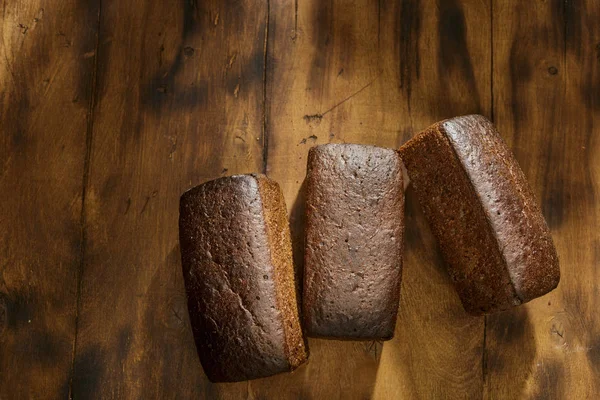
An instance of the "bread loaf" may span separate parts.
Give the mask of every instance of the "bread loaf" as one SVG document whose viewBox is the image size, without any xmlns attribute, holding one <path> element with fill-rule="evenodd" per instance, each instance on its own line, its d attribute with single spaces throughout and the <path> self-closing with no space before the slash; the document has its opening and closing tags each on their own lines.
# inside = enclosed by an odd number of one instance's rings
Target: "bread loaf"
<svg viewBox="0 0 600 400">
<path fill-rule="evenodd" d="M 191 189 L 181 196 L 179 225 L 182 262 L 190 319 L 200 360 L 209 379 L 214 382 L 240 381 L 263 377 L 295 369 L 307 359 L 307 352 L 300 325 L 296 300 L 290 235 L 283 196 L 277 183 L 262 175 L 241 175 L 217 179 Z"/>
<path fill-rule="evenodd" d="M 470 115 L 442 121 L 428 128 L 401 147 L 400 153 L 421 206 L 434 234 L 465 309 L 472 314 L 488 313 L 509 308 L 531 300 L 556 288 L 560 277 L 557 254 L 549 230 L 523 173 L 513 156 L 490 121 L 479 115 Z"/>
<path fill-rule="evenodd" d="M 354 144 L 328 144 L 312 148 L 309 153 L 306 182 L 307 188 L 305 259 L 303 303 L 303 320 L 308 336 L 342 339 L 365 340 L 387 340 L 393 337 L 399 300 L 402 263 L 404 197 L 401 164 L 398 154 L 395 150 Z"/>
</svg>

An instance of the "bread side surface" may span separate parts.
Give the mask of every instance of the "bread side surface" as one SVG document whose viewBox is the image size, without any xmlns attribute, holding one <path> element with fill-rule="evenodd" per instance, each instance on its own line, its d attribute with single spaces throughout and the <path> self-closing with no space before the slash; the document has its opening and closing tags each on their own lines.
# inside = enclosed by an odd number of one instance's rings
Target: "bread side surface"
<svg viewBox="0 0 600 400">
<path fill-rule="evenodd" d="M 242 381 L 271 375 L 292 369 L 285 348 L 285 338 L 282 313 L 278 310 L 274 267 L 271 258 L 270 245 L 265 226 L 265 217 L 256 176 L 240 175 L 215 180 L 199 186 L 183 194 L 180 201 L 180 239 L 183 272 L 187 294 L 190 319 L 199 356 L 205 372 L 209 379 L 214 382 Z"/>
<path fill-rule="evenodd" d="M 560 274 L 557 253 L 548 227 L 526 178 L 514 157 L 491 122 L 481 115 L 468 115 L 444 121 L 439 125 L 441 131 L 448 137 L 482 204 L 504 258 L 517 295 L 524 303 L 550 291 L 558 285 Z"/>
<path fill-rule="evenodd" d="M 399 300 L 402 263 L 404 197 L 401 164 L 396 151 L 369 146 L 346 144 L 329 144 L 313 148 L 309 151 L 307 177 L 306 235 L 303 304 L 303 317 L 308 336 L 360 340 L 386 340 L 393 336 Z"/>
<path fill-rule="evenodd" d="M 506 309 L 514 305 L 520 304 L 495 237 L 477 194 L 445 134 L 441 132 L 437 124 L 419 134 L 401 147 L 400 153 L 423 212 L 437 240 L 441 253 L 447 264 L 448 271 L 466 311 L 472 314 L 478 314 Z"/>
<path fill-rule="evenodd" d="M 300 323 L 298 305 L 296 294 L 291 238 L 284 196 L 278 184 L 274 181 L 264 176 L 259 176 L 258 181 L 265 219 L 272 265 L 274 266 L 274 273 L 277 308 L 281 311 L 285 341 L 285 349 L 292 369 L 296 368 L 308 358 L 308 351 Z"/>
</svg>

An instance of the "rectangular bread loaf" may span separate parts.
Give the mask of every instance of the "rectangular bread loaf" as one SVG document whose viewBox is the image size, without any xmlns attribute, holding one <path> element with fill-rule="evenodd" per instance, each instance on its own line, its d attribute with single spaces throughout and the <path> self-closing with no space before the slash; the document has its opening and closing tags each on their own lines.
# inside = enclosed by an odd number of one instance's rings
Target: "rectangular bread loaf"
<svg viewBox="0 0 600 400">
<path fill-rule="evenodd" d="M 543 295 L 556 287 L 560 277 L 557 254 L 549 230 L 523 173 L 513 156 L 490 121 L 479 115 L 470 115 L 442 121 L 430 127 L 402 146 L 400 153 L 424 213 L 439 244 L 441 251 L 465 309 L 472 314 L 488 313 L 509 308 Z"/>
<path fill-rule="evenodd" d="M 355 144 L 328 144 L 312 148 L 309 153 L 306 181 L 307 187 L 305 259 L 303 303 L 303 320 L 308 336 L 360 340 L 386 340 L 393 337 L 399 301 L 402 263 L 404 197 L 401 164 L 398 154 L 395 150 Z"/>
<path fill-rule="evenodd" d="M 200 360 L 209 379 L 214 382 L 240 381 L 263 377 L 294 369 L 307 359 L 307 351 L 301 330 L 297 306 L 290 235 L 284 199 L 278 184 L 262 175 L 239 175 L 214 180 L 193 188 L 181 196 L 179 221 L 182 264 L 191 323 Z"/>
</svg>

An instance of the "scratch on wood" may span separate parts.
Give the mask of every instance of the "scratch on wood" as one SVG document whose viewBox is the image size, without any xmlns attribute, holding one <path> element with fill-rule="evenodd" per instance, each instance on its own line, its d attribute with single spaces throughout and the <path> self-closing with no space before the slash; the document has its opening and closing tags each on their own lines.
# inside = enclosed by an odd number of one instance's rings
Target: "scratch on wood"
<svg viewBox="0 0 600 400">
<path fill-rule="evenodd" d="M 150 198 L 149 196 L 146 196 L 145 202 L 141 210 L 140 214 L 143 214 L 144 213 L 149 202 Z"/>
<path fill-rule="evenodd" d="M 562 333 L 554 324 L 551 328 L 551 333 L 555 334 L 561 337 L 562 338 L 564 338 L 564 330 Z"/>
<path fill-rule="evenodd" d="M 128 198 L 126 202 L 126 208 L 124 214 L 125 216 L 128 213 L 131 205 L 131 198 Z"/>
<path fill-rule="evenodd" d="M 230 69 L 232 69 L 231 68 L 233 64 L 236 59 L 237 55 L 237 52 L 236 52 L 229 58 L 228 63 L 226 67 L 226 71 Z"/>
<path fill-rule="evenodd" d="M 156 197 L 156 196 L 158 192 L 157 191 L 153 191 L 155 192 L 152 192 L 151 196 L 146 196 L 146 199 L 144 204 L 141 210 L 140 214 L 142 214 L 144 213 L 146 209 L 148 204 L 149 204 L 150 199 Z"/>
<path fill-rule="evenodd" d="M 366 349 L 367 353 L 371 355 L 374 359 L 378 359 L 380 354 L 380 350 L 383 345 L 383 342 L 379 341 L 371 341 L 366 344 Z"/>
<path fill-rule="evenodd" d="M 183 324 L 183 320 L 182 319 L 177 312 L 172 306 L 171 309 L 174 315 L 180 322 L 181 323 Z"/>
<path fill-rule="evenodd" d="M 373 84 L 382 74 L 381 71 L 375 78 L 358 90 L 331 107 L 322 113 L 318 113 L 310 115 L 304 115 L 303 118 L 307 123 L 315 122 L 319 122 L 324 116 L 335 109 L 353 98 L 365 90 Z"/>
</svg>

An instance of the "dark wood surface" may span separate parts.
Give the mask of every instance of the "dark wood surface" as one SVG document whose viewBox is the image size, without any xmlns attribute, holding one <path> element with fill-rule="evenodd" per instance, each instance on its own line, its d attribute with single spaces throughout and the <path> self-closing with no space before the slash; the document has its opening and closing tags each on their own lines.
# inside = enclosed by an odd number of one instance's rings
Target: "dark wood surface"
<svg viewBox="0 0 600 400">
<path fill-rule="evenodd" d="M 82 268 L 84 249 L 82 235 L 82 198 L 86 153 L 86 132 L 91 123 L 89 108 L 95 64 L 97 5 L 92 0 L 84 5 L 74 0 L 34 0 L 25 2 L 3 2 L 0 6 L 0 303 L 0 399 L 39 398 L 67 398 L 69 394 L 77 327 L 78 281 Z"/>
<path fill-rule="evenodd" d="M 600 305 L 599 164 L 595 159 L 600 142 L 600 6 L 596 0 L 477 1 L 473 0 L 348 1 L 211 1 L 9 0 L 0 4 L 0 226 L 0 398 L 69 398 L 376 399 L 410 398 L 539 399 L 596 398 L 600 391 Z M 449 281 L 430 232 L 410 189 L 407 193 L 406 240 L 401 301 L 395 339 L 386 343 L 310 340 L 311 361 L 292 374 L 233 384 L 208 383 L 197 357 L 187 315 L 177 236 L 178 200 L 184 189 L 223 175 L 264 171 L 282 185 L 290 214 L 297 265 L 301 274 L 302 185 L 308 148 L 326 142 L 353 142 L 397 147 L 419 130 L 445 117 L 476 112 L 493 119 L 522 166 L 552 230 L 561 261 L 562 282 L 554 293 L 508 312 L 481 318 L 466 316 Z"/>
</svg>

